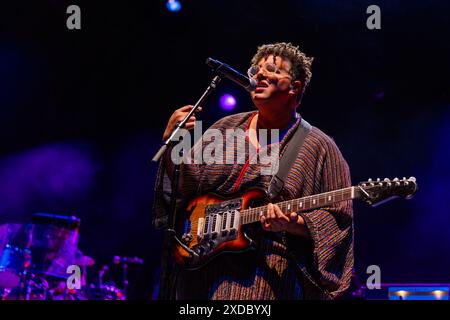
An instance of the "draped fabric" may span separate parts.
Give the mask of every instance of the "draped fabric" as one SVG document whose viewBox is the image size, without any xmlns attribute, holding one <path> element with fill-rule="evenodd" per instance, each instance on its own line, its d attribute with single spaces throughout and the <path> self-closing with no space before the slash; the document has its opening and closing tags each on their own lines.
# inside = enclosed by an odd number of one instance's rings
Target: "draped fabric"
<svg viewBox="0 0 450 320">
<path fill-rule="evenodd" d="M 353 265 L 353 214 L 351 201 L 345 201 L 336 204 L 307 212 L 299 213 L 304 219 L 310 234 L 310 240 L 282 232 L 275 233 L 263 231 L 258 222 L 251 227 L 258 244 L 256 250 L 243 253 L 222 254 L 200 270 L 192 271 L 181 271 L 177 280 L 177 299 L 333 299 L 341 296 L 350 285 Z M 273 203 L 330 191 L 351 186 L 349 168 L 334 140 L 315 127 L 311 128 L 285 182 L 284 187 Z M 201 193 L 212 192 L 227 195 L 257 187 L 267 190 L 272 176 L 261 172 L 266 168 L 271 164 L 250 161 L 252 139 L 246 139 L 245 145 L 234 144 L 232 154 L 236 161 L 238 152 L 243 152 L 246 161 L 238 161 L 231 164 L 182 164 L 178 206 L 181 211 L 185 201 Z M 174 168 L 168 151 L 159 167 L 155 192 L 153 223 L 156 228 L 164 227 L 167 222 L 168 201 L 170 197 L 170 178 Z M 226 134 L 226 129 L 240 129 L 248 131 L 258 112 L 248 112 L 228 116 L 215 123 L 211 128 L 220 130 L 223 134 L 223 155 L 225 159 Z M 278 146 L 281 156 L 300 122 L 300 116 L 286 133 L 281 141 L 267 145 L 267 155 Z M 200 141 L 197 146 L 204 151 L 211 142 Z"/>
</svg>

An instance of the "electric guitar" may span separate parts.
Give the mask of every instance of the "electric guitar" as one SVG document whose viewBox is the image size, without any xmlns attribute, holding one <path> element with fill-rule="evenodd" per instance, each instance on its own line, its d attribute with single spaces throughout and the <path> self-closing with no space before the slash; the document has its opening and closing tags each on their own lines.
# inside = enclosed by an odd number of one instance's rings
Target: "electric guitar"
<svg viewBox="0 0 450 320">
<path fill-rule="evenodd" d="M 246 233 L 246 226 L 260 221 L 260 216 L 267 214 L 267 205 L 252 207 L 255 203 L 266 203 L 267 196 L 265 191 L 260 189 L 251 189 L 251 190 L 225 198 L 213 193 L 204 194 L 196 197 L 188 203 L 185 216 L 177 225 L 178 232 L 175 238 L 174 255 L 176 262 L 188 270 L 199 269 L 219 254 L 226 252 L 242 252 L 251 248 L 254 242 Z M 400 180 L 396 178 L 392 180 L 387 179 L 374 181 L 370 179 L 355 186 L 277 203 L 282 212 L 286 214 L 311 210 L 348 200 L 361 199 L 373 207 L 397 197 L 411 198 L 418 189 L 415 177 Z"/>
</svg>

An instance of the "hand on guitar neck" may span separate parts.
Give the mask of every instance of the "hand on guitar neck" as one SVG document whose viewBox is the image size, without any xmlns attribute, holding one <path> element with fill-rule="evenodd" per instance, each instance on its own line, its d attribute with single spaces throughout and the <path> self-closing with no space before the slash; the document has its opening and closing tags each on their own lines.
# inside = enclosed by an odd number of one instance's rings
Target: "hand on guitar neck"
<svg viewBox="0 0 450 320">
<path fill-rule="evenodd" d="M 293 212 L 288 215 L 284 214 L 279 207 L 275 204 L 269 203 L 267 206 L 267 215 L 261 215 L 260 219 L 262 227 L 265 231 L 277 232 L 284 231 L 293 235 L 302 237 L 309 238 L 310 236 L 309 232 L 303 217 L 299 215 L 295 212 Z"/>
</svg>

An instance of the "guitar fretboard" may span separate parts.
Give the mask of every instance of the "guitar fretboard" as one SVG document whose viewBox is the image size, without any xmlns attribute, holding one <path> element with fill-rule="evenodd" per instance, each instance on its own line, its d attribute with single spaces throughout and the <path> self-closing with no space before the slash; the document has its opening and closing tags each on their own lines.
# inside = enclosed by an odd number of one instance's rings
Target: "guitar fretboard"
<svg viewBox="0 0 450 320">
<path fill-rule="evenodd" d="M 300 212 L 327 206 L 338 202 L 355 199 L 359 193 L 356 187 L 350 187 L 346 188 L 324 193 L 276 203 L 284 214 L 289 214 L 292 212 Z M 267 205 L 243 210 L 241 212 L 241 224 L 247 224 L 259 221 L 261 215 L 267 215 Z"/>
</svg>

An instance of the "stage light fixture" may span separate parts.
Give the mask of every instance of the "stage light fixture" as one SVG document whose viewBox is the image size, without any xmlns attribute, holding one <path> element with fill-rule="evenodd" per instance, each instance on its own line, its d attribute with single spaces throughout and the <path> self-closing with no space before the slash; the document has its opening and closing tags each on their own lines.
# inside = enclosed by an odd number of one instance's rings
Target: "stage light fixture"
<svg viewBox="0 0 450 320">
<path fill-rule="evenodd" d="M 236 104 L 236 100 L 233 95 L 229 94 L 225 94 L 221 97 L 220 101 L 220 105 L 223 110 L 227 111 L 231 111 L 235 108 Z"/>
<path fill-rule="evenodd" d="M 172 12 L 176 12 L 180 11 L 181 7 L 181 2 L 177 0 L 168 0 L 166 4 L 167 9 Z"/>
</svg>

